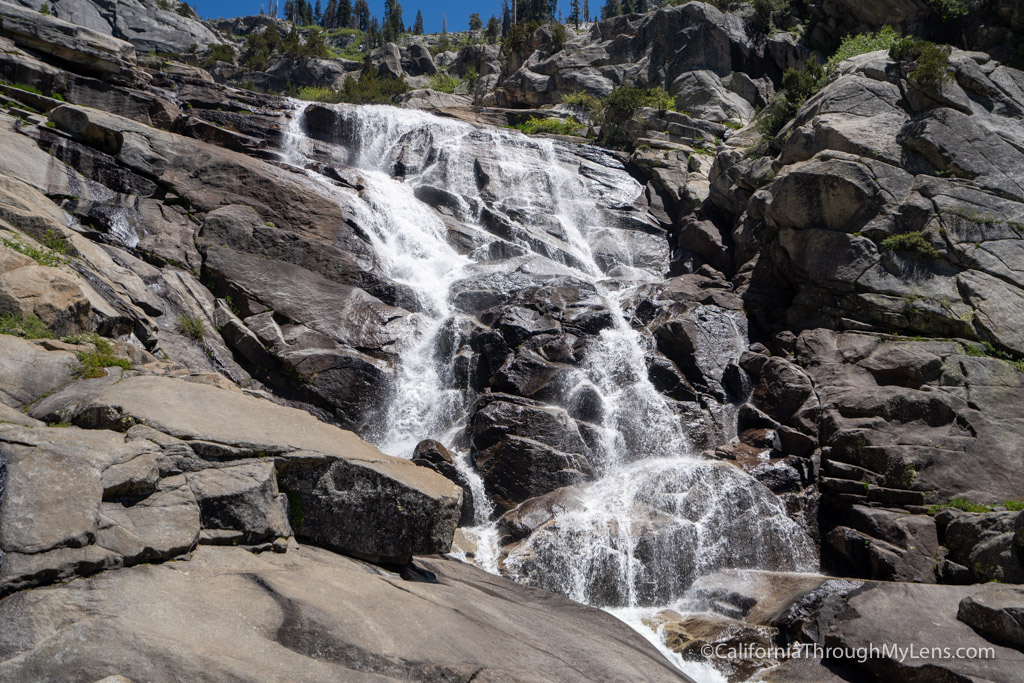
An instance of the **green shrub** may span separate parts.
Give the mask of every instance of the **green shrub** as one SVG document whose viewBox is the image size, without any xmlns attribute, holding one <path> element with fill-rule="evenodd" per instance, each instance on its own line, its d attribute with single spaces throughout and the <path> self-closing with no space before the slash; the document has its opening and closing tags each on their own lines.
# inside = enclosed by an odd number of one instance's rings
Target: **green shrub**
<svg viewBox="0 0 1024 683">
<path fill-rule="evenodd" d="M 60 243 L 62 246 L 62 250 L 58 252 L 48 248 L 39 248 L 29 244 L 22 242 L 18 239 L 0 238 L 0 244 L 6 247 L 23 254 L 31 258 L 41 265 L 53 267 L 57 267 L 68 264 L 71 260 L 66 255 L 69 249 L 67 243 L 61 238 Z M 52 243 L 57 244 L 56 239 Z"/>
<path fill-rule="evenodd" d="M 105 368 L 119 367 L 125 370 L 131 370 L 133 366 L 129 360 L 98 349 L 94 352 L 77 352 L 78 364 L 74 370 L 75 375 L 83 379 L 102 377 L 106 374 Z M 106 346 L 109 348 L 109 341 Z"/>
<path fill-rule="evenodd" d="M 790 10 L 790 0 L 752 0 L 751 5 L 754 11 L 755 17 L 760 25 L 767 28 L 774 24 L 775 20 L 788 14 Z"/>
<path fill-rule="evenodd" d="M 810 61 L 800 70 L 790 68 L 783 75 L 780 90 L 758 120 L 757 128 L 765 136 L 774 137 L 797 113 L 804 103 L 822 87 L 826 78 L 825 68 L 816 61 Z"/>
<path fill-rule="evenodd" d="M 212 47 L 209 54 L 203 63 L 204 67 L 208 68 L 213 66 L 218 62 L 223 62 L 231 64 L 234 63 L 235 54 L 233 49 L 228 44 L 217 44 Z"/>
<path fill-rule="evenodd" d="M 1003 504 L 1007 511 L 1024 511 L 1024 500 L 1006 500 Z"/>
<path fill-rule="evenodd" d="M 565 26 L 560 23 L 553 23 L 549 25 L 552 36 L 552 53 L 556 53 L 562 50 L 567 39 L 567 32 Z"/>
<path fill-rule="evenodd" d="M 921 232 L 911 232 L 902 234 L 894 235 L 884 239 L 880 244 L 883 250 L 888 251 L 896 251 L 911 252 L 929 258 L 936 258 L 939 254 L 933 245 L 925 238 Z"/>
<path fill-rule="evenodd" d="M 932 6 L 945 20 L 949 20 L 959 18 L 967 15 L 969 11 L 968 0 L 927 0 L 928 4 Z"/>
<path fill-rule="evenodd" d="M 109 340 L 104 339 L 95 333 L 81 333 L 79 334 L 65 336 L 61 338 L 62 342 L 75 345 L 92 344 L 96 345 L 97 349 L 109 353 L 112 349 Z"/>
<path fill-rule="evenodd" d="M 201 344 L 204 340 L 205 328 L 202 320 L 198 317 L 186 315 L 182 315 L 177 319 L 178 327 L 181 332 L 195 341 Z"/>
<path fill-rule="evenodd" d="M 926 41 L 907 37 L 899 40 L 890 49 L 890 57 L 900 65 L 909 80 L 927 92 L 936 93 L 941 87 L 942 83 L 952 78 L 948 68 L 948 62 L 951 49 L 948 45 L 939 45 Z"/>
<path fill-rule="evenodd" d="M 296 96 L 300 100 L 328 103 L 335 103 L 342 102 L 340 91 L 333 90 L 324 86 L 303 86 L 297 91 Z"/>
<path fill-rule="evenodd" d="M 125 370 L 131 370 L 133 366 L 130 360 L 118 356 L 114 354 L 112 342 L 95 333 L 89 333 L 64 337 L 62 341 L 73 344 L 91 344 L 95 347 L 95 351 L 77 352 L 78 364 L 74 370 L 75 374 L 81 378 L 85 379 L 101 377 L 106 374 L 105 368 L 112 367 L 119 367 Z"/>
<path fill-rule="evenodd" d="M 966 343 L 962 344 L 965 355 L 977 357 L 987 357 L 1002 360 L 1011 364 L 1018 372 L 1024 372 L 1024 360 L 1018 359 L 1013 355 L 997 348 L 990 341 L 983 341 L 981 347 Z"/>
<path fill-rule="evenodd" d="M 429 79 L 429 88 L 436 91 L 448 93 L 453 93 L 458 85 L 460 81 L 457 77 L 451 75 L 444 71 L 440 71 Z"/>
<path fill-rule="evenodd" d="M 901 39 L 901 35 L 890 26 L 885 26 L 876 33 L 865 33 L 845 36 L 836 52 L 827 61 L 825 67 L 826 76 L 830 75 L 841 62 L 856 56 L 880 50 L 889 50 Z"/>
<path fill-rule="evenodd" d="M 2 313 L 0 317 L 0 334 L 12 335 L 30 339 L 39 339 L 52 338 L 53 334 L 39 318 L 32 314 L 23 315 L 11 313 Z"/>
<path fill-rule="evenodd" d="M 299 89 L 296 94 L 299 99 L 326 103 L 381 104 L 391 103 L 396 96 L 407 91 L 409 87 L 404 80 L 388 77 L 381 78 L 377 74 L 375 69 L 370 68 L 363 72 L 359 78 L 350 77 L 345 81 L 341 90 L 334 90 L 324 87 L 304 87 Z"/>
<path fill-rule="evenodd" d="M 663 115 L 666 111 L 675 109 L 673 98 L 662 87 L 642 88 L 634 86 L 622 86 L 612 91 L 605 103 L 605 120 L 612 123 L 620 123 L 631 119 L 638 110 L 643 107 L 650 107 L 658 110 Z"/>
<path fill-rule="evenodd" d="M 567 120 L 563 119 L 549 118 L 531 118 L 524 123 L 515 126 L 513 127 L 529 135 L 540 133 L 545 133 L 563 135 L 578 135 L 585 131 L 585 126 L 572 118 Z"/>
<path fill-rule="evenodd" d="M 198 19 L 198 15 L 196 15 L 195 11 L 191 8 L 187 2 L 184 2 L 175 9 L 176 13 L 185 18 Z"/>
<path fill-rule="evenodd" d="M 63 235 L 52 228 L 45 231 L 40 242 L 54 253 L 65 256 L 69 254 L 71 247 Z"/>
<path fill-rule="evenodd" d="M 409 87 L 404 80 L 391 77 L 380 77 L 374 69 L 370 68 L 365 70 L 358 79 L 349 77 L 345 82 L 341 91 L 342 101 L 357 104 L 373 103 L 384 104 L 393 102 L 395 97 L 408 91 Z"/>
<path fill-rule="evenodd" d="M 561 97 L 561 103 L 564 104 L 577 107 L 587 112 L 592 116 L 598 114 L 602 109 L 604 105 L 602 101 L 597 97 L 581 91 L 567 93 Z"/>
</svg>

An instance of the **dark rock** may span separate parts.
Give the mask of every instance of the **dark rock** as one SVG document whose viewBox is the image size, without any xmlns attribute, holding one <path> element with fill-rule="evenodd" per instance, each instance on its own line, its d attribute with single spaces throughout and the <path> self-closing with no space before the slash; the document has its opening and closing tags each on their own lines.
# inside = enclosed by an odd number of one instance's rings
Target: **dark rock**
<svg viewBox="0 0 1024 683">
<path fill-rule="evenodd" d="M 1024 552 L 1014 541 L 1014 525 L 1019 514 L 1014 512 L 995 512 L 991 513 L 968 513 L 960 515 L 947 525 L 944 536 L 946 544 L 950 550 L 950 559 L 969 568 L 978 581 L 998 580 L 1007 583 L 1024 583 Z"/>
<path fill-rule="evenodd" d="M 372 52 L 367 63 L 368 67 L 376 69 L 378 77 L 387 78 L 395 78 L 400 79 L 404 78 L 405 73 L 402 67 L 401 56 L 399 49 L 394 43 L 387 43 Z"/>
<path fill-rule="evenodd" d="M 462 500 L 461 511 L 458 526 L 473 526 L 475 521 L 474 499 L 471 486 L 469 482 L 456 465 L 452 456 L 446 448 L 438 442 L 431 440 L 425 440 L 416 445 L 413 455 L 412 462 L 416 464 L 433 470 L 450 480 L 462 489 Z"/>
<path fill-rule="evenodd" d="M 402 69 L 411 76 L 433 75 L 437 73 L 437 69 L 430 52 L 424 45 L 418 43 L 414 43 L 408 47 L 408 59 L 402 61 Z"/>
<path fill-rule="evenodd" d="M 279 493 L 273 465 L 270 461 L 202 470 L 189 477 L 188 482 L 198 501 L 201 523 L 205 529 L 234 530 L 242 533 L 243 542 L 251 544 L 284 536 L 292 535 L 287 519 L 287 502 L 285 496 Z"/>
<path fill-rule="evenodd" d="M 1024 589 L 1011 587 L 992 586 L 962 599 L 959 604 L 957 619 L 966 623 L 987 638 L 995 642 L 1024 650 Z"/>
</svg>

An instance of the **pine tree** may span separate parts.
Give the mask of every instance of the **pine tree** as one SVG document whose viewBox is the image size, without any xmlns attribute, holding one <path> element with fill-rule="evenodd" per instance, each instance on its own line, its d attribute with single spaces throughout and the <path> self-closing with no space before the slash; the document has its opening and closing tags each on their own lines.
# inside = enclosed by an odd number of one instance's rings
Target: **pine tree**
<svg viewBox="0 0 1024 683">
<path fill-rule="evenodd" d="M 601 11 L 602 15 L 602 19 L 607 19 L 619 15 L 621 11 L 619 3 L 617 0 L 607 0 Z"/>
<path fill-rule="evenodd" d="M 501 23 L 496 16 L 492 15 L 488 20 L 485 32 L 486 39 L 491 43 L 496 43 L 501 32 Z"/>
<path fill-rule="evenodd" d="M 580 7 L 579 0 L 571 0 L 570 7 L 569 22 L 573 24 L 578 30 L 580 21 Z"/>
<path fill-rule="evenodd" d="M 294 19 L 295 11 L 295 7 L 294 0 L 286 0 L 284 7 L 284 16 L 285 20 L 292 22 Z"/>
<path fill-rule="evenodd" d="M 511 25 L 512 25 L 510 9 L 507 0 L 503 0 L 502 19 L 502 25 L 501 32 L 503 37 L 508 35 L 511 29 Z"/>
<path fill-rule="evenodd" d="M 336 20 L 337 22 L 337 0 L 329 0 L 324 11 L 322 21 L 322 25 L 329 30 L 337 27 Z"/>
<path fill-rule="evenodd" d="M 417 10 L 417 14 L 415 20 L 413 28 L 413 33 L 417 35 L 423 35 L 424 31 L 424 24 L 422 14 L 420 10 Z"/>
<path fill-rule="evenodd" d="M 380 28 L 380 24 L 376 16 L 372 16 L 368 22 L 366 32 L 367 38 L 370 48 L 374 48 L 379 47 L 382 43 Z"/>
<path fill-rule="evenodd" d="M 336 12 L 335 25 L 336 28 L 349 28 L 351 24 L 353 16 L 351 0 L 338 0 L 338 3 Z"/>
<path fill-rule="evenodd" d="M 589 5 L 589 0 L 584 0 L 584 10 L 583 8 L 584 16 L 584 21 L 589 23 L 591 19 Z"/>
<path fill-rule="evenodd" d="M 322 25 L 323 15 L 321 0 L 316 0 L 316 1 L 313 19 L 315 24 Z"/>
<path fill-rule="evenodd" d="M 480 29 L 483 27 L 483 23 L 480 17 L 479 13 L 474 12 L 470 14 L 468 25 L 469 23 L 469 31 L 475 31 Z"/>
<path fill-rule="evenodd" d="M 369 30 L 370 20 L 370 12 L 367 0 L 356 0 L 354 7 L 354 12 L 356 19 L 357 26 L 360 30 L 365 31 Z"/>
</svg>

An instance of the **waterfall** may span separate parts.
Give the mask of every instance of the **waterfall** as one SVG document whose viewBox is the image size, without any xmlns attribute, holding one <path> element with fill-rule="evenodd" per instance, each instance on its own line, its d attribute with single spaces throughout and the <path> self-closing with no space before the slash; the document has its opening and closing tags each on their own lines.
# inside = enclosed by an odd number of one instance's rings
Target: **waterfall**
<svg viewBox="0 0 1024 683">
<path fill-rule="evenodd" d="M 355 209 L 388 277 L 413 289 L 419 300 L 414 337 L 407 342 L 384 426 L 374 440 L 385 453 L 408 458 L 417 442 L 428 437 L 449 445 L 476 498 L 476 562 L 485 568 L 597 606 L 627 608 L 669 604 L 680 599 L 695 578 L 726 566 L 805 571 L 815 567 L 813 545 L 772 493 L 733 466 L 699 457 L 688 436 L 690 419 L 650 383 L 647 362 L 654 341 L 633 327 L 625 310 L 637 288 L 662 281 L 662 263 L 649 255 L 654 238 L 617 227 L 612 211 L 631 205 L 644 189 L 616 160 L 599 150 L 527 137 L 515 131 L 485 128 L 389 106 L 338 106 L 336 131 L 317 153 L 337 165 L 358 169 L 362 187 Z M 461 297 L 468 283 L 492 281 L 505 285 L 554 277 L 577 284 L 610 321 L 588 341 L 585 358 L 567 377 L 563 410 L 586 400 L 600 407 L 594 451 L 595 482 L 558 490 L 560 501 L 530 535 L 503 547 L 480 479 L 460 442 L 474 393 L 454 379 L 454 370 L 437 349 L 462 347 L 468 330 L 480 323 Z M 742 316 L 714 309 L 716 336 L 704 351 L 706 364 L 723 367 L 747 346 Z M 298 112 L 284 138 L 289 162 L 301 167 L 310 152 Z"/>
</svg>

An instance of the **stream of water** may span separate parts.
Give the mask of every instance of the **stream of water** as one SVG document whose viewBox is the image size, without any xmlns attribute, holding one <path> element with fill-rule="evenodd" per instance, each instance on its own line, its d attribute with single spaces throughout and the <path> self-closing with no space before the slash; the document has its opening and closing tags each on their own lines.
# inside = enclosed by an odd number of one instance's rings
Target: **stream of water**
<svg viewBox="0 0 1024 683">
<path fill-rule="evenodd" d="M 382 431 L 372 437 L 384 452 L 407 459 L 418 442 L 429 437 L 448 445 L 474 493 L 476 524 L 465 532 L 477 544 L 472 560 L 487 570 L 562 593 L 575 600 L 610 609 L 666 651 L 653 631 L 642 624 L 644 615 L 680 600 L 692 580 L 726 566 L 804 571 L 815 567 L 814 548 L 805 533 L 788 518 L 779 499 L 732 466 L 700 458 L 688 436 L 688 424 L 675 403 L 658 392 L 647 376 L 651 339 L 633 328 L 624 310 L 635 288 L 664 280 L 661 272 L 644 264 L 603 207 L 630 205 L 644 188 L 623 169 L 609 163 L 598 172 L 581 173 L 583 160 L 567 145 L 506 130 L 477 127 L 415 111 L 382 106 L 338 107 L 339 133 L 330 153 L 338 166 L 358 169 L 362 185 L 356 219 L 368 234 L 386 275 L 416 292 L 420 305 L 413 338 L 407 339 Z M 465 281 L 507 271 L 524 277 L 562 274 L 590 287 L 612 320 L 589 345 L 586 358 L 575 371 L 567 402 L 578 394 L 597 395 L 602 409 L 595 458 L 596 481 L 573 488 L 571 503 L 556 510 L 554 520 L 519 542 L 501 548 L 490 502 L 467 453 L 457 447 L 474 395 L 451 380 L 453 369 L 438 361 L 441 337 L 473 317 L 458 307 L 452 293 Z M 747 344 L 743 322 L 721 312 L 728 333 L 714 345 L 715 361 L 738 356 Z M 310 148 L 299 104 L 285 138 L 288 161 L 304 167 Z M 513 224 L 516 253 L 495 259 L 495 238 L 486 221 L 497 212 Z M 617 244 L 614 258 L 594 255 L 593 246 L 612 234 Z M 444 190 L 445 216 L 423 200 L 420 192 Z M 463 236 L 474 247 L 457 249 L 452 234 Z M 692 674 L 709 681 L 710 672 L 687 667 Z"/>
</svg>

